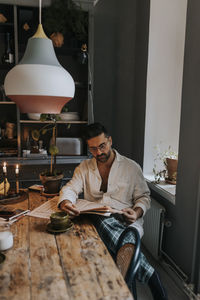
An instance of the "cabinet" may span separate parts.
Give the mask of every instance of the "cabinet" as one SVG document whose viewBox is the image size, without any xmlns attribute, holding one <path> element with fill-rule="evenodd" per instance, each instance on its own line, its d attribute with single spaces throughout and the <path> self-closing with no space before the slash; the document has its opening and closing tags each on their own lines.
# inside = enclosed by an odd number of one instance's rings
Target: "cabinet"
<svg viewBox="0 0 200 300">
<path fill-rule="evenodd" d="M 89 94 L 88 87 L 88 64 L 80 64 L 78 57 L 81 46 L 80 42 L 74 39 L 72 40 L 68 40 L 66 35 L 64 45 L 60 48 L 54 48 L 58 59 L 62 66 L 67 69 L 75 81 L 75 96 L 67 105 L 68 111 L 73 112 L 77 112 L 81 120 L 73 121 L 57 121 L 57 137 L 81 137 L 81 133 L 83 128 L 91 118 L 92 108 L 87 106 L 92 102 L 87 100 Z M 27 114 L 21 114 L 15 103 L 12 102 L 5 98 L 3 94 L 0 97 L 0 126 L 4 134 L 6 129 L 6 122 L 15 123 L 15 130 L 13 139 L 9 139 L 6 137 L 2 137 L 2 131 L 1 129 L 0 150 L 0 159 L 6 157 L 10 158 L 13 162 L 15 157 L 22 162 L 28 161 L 28 159 L 23 157 L 23 150 L 27 149 L 27 141 L 29 141 L 31 145 L 31 131 L 34 129 L 38 129 L 44 126 L 44 122 L 37 120 L 32 120 L 28 118 Z M 0 38 L 2 42 L 0 44 L 0 55 L 3 56 L 4 46 L 4 41 L 3 39 L 6 32 L 9 31 L 12 37 L 12 45 L 15 56 L 16 65 L 23 55 L 27 44 L 28 38 L 32 36 L 35 32 L 38 24 L 38 8 L 12 5 L 4 5 L 0 4 L 0 12 L 9 17 L 6 23 L 0 23 Z M 58 153 L 58 161 L 64 162 L 71 161 L 74 163 L 75 161 L 80 162 L 81 159 L 87 157 L 87 147 L 84 145 L 82 155 L 79 157 L 59 157 Z M 6 65 L 0 64 L 0 85 L 2 86 L 7 73 L 13 65 Z M 42 137 L 44 148 L 48 149 L 50 140 L 50 135 L 47 134 Z M 38 156 L 29 158 L 34 164 L 37 159 L 44 159 L 44 157 Z M 49 121 L 45 121 L 45 123 L 51 123 Z M 46 162 L 50 158 L 46 157 Z"/>
</svg>

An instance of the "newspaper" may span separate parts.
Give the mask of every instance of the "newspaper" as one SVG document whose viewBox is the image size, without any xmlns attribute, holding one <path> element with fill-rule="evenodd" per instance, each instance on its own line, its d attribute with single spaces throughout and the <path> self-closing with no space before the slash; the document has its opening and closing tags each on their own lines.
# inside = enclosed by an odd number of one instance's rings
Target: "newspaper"
<svg viewBox="0 0 200 300">
<path fill-rule="evenodd" d="M 58 206 L 58 197 L 54 197 L 38 207 L 27 214 L 28 216 L 42 218 L 46 219 L 50 219 L 50 215 L 54 212 L 59 210 L 57 206 Z"/>
</svg>

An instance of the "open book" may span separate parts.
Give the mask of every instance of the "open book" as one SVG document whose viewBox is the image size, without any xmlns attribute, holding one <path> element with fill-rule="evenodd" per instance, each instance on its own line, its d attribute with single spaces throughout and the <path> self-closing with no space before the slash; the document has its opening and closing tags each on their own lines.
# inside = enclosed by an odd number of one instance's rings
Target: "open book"
<svg viewBox="0 0 200 300">
<path fill-rule="evenodd" d="M 76 205 L 81 214 L 97 214 L 105 216 L 110 216 L 110 215 L 115 213 L 122 214 L 122 212 L 123 211 L 114 209 L 109 206 L 105 206 L 104 204 L 93 202 L 86 200 L 82 199 L 78 199 L 76 203 Z M 51 214 L 56 211 L 58 211 L 58 197 L 54 197 L 33 210 L 27 214 L 29 216 L 43 218 L 49 219 Z"/>
<path fill-rule="evenodd" d="M 116 213 L 120 214 L 124 213 L 120 210 L 119 210 L 112 208 L 109 206 L 99 203 L 93 202 L 86 200 L 82 199 L 78 199 L 76 203 L 76 206 L 77 208 L 80 212 L 80 214 L 96 214 L 105 216 L 109 216 Z"/>
</svg>

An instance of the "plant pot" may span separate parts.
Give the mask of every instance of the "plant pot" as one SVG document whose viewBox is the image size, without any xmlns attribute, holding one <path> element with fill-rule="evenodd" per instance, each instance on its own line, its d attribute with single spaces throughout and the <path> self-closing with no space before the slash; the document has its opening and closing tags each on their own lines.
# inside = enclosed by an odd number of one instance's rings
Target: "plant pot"
<svg viewBox="0 0 200 300">
<path fill-rule="evenodd" d="M 14 137 L 14 132 L 15 124 L 14 123 L 6 122 L 6 130 L 5 134 L 8 139 L 13 139 Z"/>
<path fill-rule="evenodd" d="M 58 32 L 53 32 L 55 33 L 52 33 L 50 37 L 53 43 L 54 47 L 61 47 L 64 43 L 64 37 L 62 33 Z"/>
<path fill-rule="evenodd" d="M 166 157 L 166 161 L 167 175 L 166 182 L 173 184 L 176 184 L 177 172 L 178 161 L 177 159 L 167 158 Z"/>
<path fill-rule="evenodd" d="M 64 175 L 61 173 L 57 175 L 46 175 L 40 174 L 40 179 L 44 187 L 44 192 L 48 194 L 54 194 L 59 193 L 62 181 L 62 179 Z"/>
</svg>

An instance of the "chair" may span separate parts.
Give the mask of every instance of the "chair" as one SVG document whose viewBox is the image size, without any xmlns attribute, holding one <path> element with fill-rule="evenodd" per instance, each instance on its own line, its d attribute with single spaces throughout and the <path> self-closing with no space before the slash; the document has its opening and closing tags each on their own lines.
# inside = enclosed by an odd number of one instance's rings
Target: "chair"
<svg viewBox="0 0 200 300">
<path fill-rule="evenodd" d="M 127 227 L 120 236 L 118 242 L 116 250 L 116 255 L 115 260 L 117 264 L 117 256 L 118 252 L 123 245 L 123 241 L 125 237 L 128 232 L 132 232 L 135 236 L 135 242 L 134 246 L 135 252 L 134 250 L 133 256 L 128 267 L 128 269 L 125 276 L 125 280 L 130 290 L 133 295 L 135 300 L 137 300 L 136 283 L 135 276 L 139 267 L 140 263 L 140 244 L 141 246 L 140 236 L 137 229 L 133 227 Z M 128 244 L 132 244 L 134 243 L 130 243 Z"/>
</svg>

